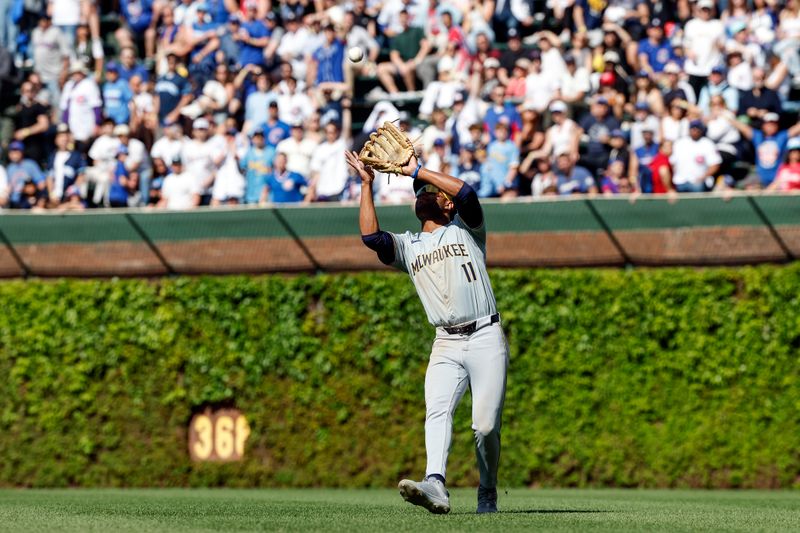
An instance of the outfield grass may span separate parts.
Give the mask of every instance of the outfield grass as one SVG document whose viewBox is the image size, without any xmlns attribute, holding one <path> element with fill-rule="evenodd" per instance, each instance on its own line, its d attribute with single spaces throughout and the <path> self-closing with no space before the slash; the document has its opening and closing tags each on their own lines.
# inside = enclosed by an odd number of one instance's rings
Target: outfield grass
<svg viewBox="0 0 800 533">
<path fill-rule="evenodd" d="M 445 516 L 436 516 L 406 504 L 394 490 L 264 490 L 164 489 L 66 490 L 0 490 L 0 531 L 99 531 L 117 533 L 125 531 L 326 530 L 359 531 L 465 531 L 469 530 L 528 531 L 800 531 L 800 492 L 734 491 L 579 490 L 536 490 L 514 489 L 500 492 L 500 515 L 480 516 L 474 515 L 475 491 L 460 489 L 451 491 L 452 513 Z"/>
</svg>

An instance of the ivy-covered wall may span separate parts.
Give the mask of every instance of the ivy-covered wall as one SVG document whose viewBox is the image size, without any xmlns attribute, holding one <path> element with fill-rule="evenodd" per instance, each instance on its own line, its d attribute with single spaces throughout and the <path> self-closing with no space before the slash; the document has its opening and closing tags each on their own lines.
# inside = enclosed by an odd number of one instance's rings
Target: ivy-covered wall
<svg viewBox="0 0 800 533">
<path fill-rule="evenodd" d="M 0 283 L 0 486 L 392 486 L 403 476 L 424 474 L 423 377 L 433 334 L 408 278 L 394 273 L 366 273 L 349 275 L 194 278 L 114 281 L 17 281 Z M 504 421 L 501 484 L 505 486 L 800 487 L 800 266 L 716 269 L 492 271 L 492 279 L 512 352 Z M 246 414 L 252 430 L 243 461 L 225 464 L 192 463 L 186 450 L 189 417 L 207 405 L 235 406 Z M 469 485 L 477 482 L 467 396 L 459 410 L 448 478 L 450 484 Z"/>
</svg>

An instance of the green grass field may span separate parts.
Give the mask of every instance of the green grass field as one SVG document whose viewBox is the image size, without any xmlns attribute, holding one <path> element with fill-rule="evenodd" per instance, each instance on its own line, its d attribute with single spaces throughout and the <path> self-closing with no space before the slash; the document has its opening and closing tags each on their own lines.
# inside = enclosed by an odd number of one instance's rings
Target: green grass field
<svg viewBox="0 0 800 533">
<path fill-rule="evenodd" d="M 118 533 L 125 531 L 272 531 L 305 530 L 376 531 L 464 531 L 471 530 L 526 531 L 800 531 L 800 492 L 782 491 L 540 490 L 512 489 L 500 492 L 500 515 L 475 516 L 475 492 L 460 488 L 451 492 L 452 513 L 445 516 L 436 516 L 404 503 L 395 490 L 307 490 L 147 489 L 91 490 L 67 489 L 62 490 L 0 490 L 0 531 L 98 531 Z"/>
</svg>

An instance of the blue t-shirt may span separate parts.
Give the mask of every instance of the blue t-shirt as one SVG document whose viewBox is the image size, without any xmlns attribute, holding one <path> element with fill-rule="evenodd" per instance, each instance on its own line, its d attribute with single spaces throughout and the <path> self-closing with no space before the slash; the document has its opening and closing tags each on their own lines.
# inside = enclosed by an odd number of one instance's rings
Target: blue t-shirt
<svg viewBox="0 0 800 533">
<path fill-rule="evenodd" d="M 128 200 L 128 192 L 126 188 L 121 185 L 120 180 L 121 177 L 128 177 L 128 173 L 122 162 L 118 160 L 115 169 L 112 181 L 109 188 L 109 201 L 113 204 L 126 204 Z"/>
<path fill-rule="evenodd" d="M 651 43 L 649 39 L 643 39 L 639 44 L 639 48 L 638 53 L 646 55 L 650 65 L 654 71 L 659 73 L 663 71 L 665 65 L 676 58 L 674 51 L 668 40 L 662 40 L 662 42 L 655 45 Z"/>
<path fill-rule="evenodd" d="M 267 179 L 267 185 L 269 188 L 269 198 L 271 203 L 278 203 L 301 202 L 304 198 L 301 188 L 307 185 L 306 180 L 300 175 L 294 172 L 284 171 L 283 175 L 279 175 L 275 172 L 271 173 Z"/>
<path fill-rule="evenodd" d="M 557 171 L 555 173 L 557 180 L 559 194 L 566 195 L 577 193 L 584 193 L 588 192 L 590 188 L 596 185 L 595 181 L 592 175 L 586 168 L 579 166 L 575 166 L 569 176 Z"/>
<path fill-rule="evenodd" d="M 639 166 L 648 166 L 653 160 L 658 153 L 659 149 L 658 144 L 654 143 L 651 145 L 643 145 L 635 150 L 635 153 L 639 161 Z"/>
<path fill-rule="evenodd" d="M 160 101 L 159 114 L 159 121 L 163 124 L 165 117 L 176 108 L 181 99 L 184 95 L 191 94 L 191 87 L 188 81 L 184 78 L 176 73 L 168 72 L 159 78 L 155 86 L 155 91 L 158 96 Z"/>
<path fill-rule="evenodd" d="M 274 147 L 282 140 L 290 136 L 290 127 L 286 124 L 279 120 L 272 124 L 266 123 L 262 126 L 265 130 L 265 138 L 268 145 Z"/>
<path fill-rule="evenodd" d="M 239 41 L 239 62 L 241 66 L 253 64 L 260 65 L 264 63 L 263 48 Z M 270 36 L 270 32 L 264 23 L 258 20 L 254 20 L 250 22 L 242 22 L 241 27 L 249 33 L 250 38 L 261 38 Z"/>
<path fill-rule="evenodd" d="M 331 82 L 336 82 L 340 83 L 344 81 L 344 75 L 343 66 L 345 45 L 341 40 L 335 39 L 331 45 L 323 45 L 314 52 L 313 59 L 318 62 L 316 83 Z"/>
<path fill-rule="evenodd" d="M 134 76 L 139 76 L 142 81 L 149 81 L 149 75 L 147 71 L 143 66 L 136 64 L 129 69 L 124 66 L 125 65 L 119 64 L 119 79 L 127 82 Z"/>
<path fill-rule="evenodd" d="M 519 149 L 513 141 L 507 140 L 502 142 L 495 140 L 490 143 L 487 148 L 486 160 L 481 166 L 481 173 L 480 188 L 478 192 L 480 197 L 487 197 L 498 196 L 500 187 L 506 189 L 514 187 L 515 183 L 510 183 L 506 181 L 511 165 L 519 164 Z"/>
<path fill-rule="evenodd" d="M 275 154 L 275 148 L 267 145 L 262 149 L 252 146 L 247 151 L 245 155 L 240 161 L 240 165 L 245 175 L 245 203 L 254 204 L 260 201 L 261 193 L 266 183 L 267 177 L 270 173 Z"/>
<path fill-rule="evenodd" d="M 505 117 L 508 120 L 512 133 L 520 129 L 521 127 L 521 119 L 515 107 L 512 103 L 509 102 L 504 104 L 502 110 L 497 110 L 494 105 L 490 106 L 484 117 L 484 123 L 485 127 L 488 131 L 491 140 L 495 140 L 495 127 L 501 118 Z"/>
<path fill-rule="evenodd" d="M 130 118 L 129 104 L 133 97 L 133 94 L 127 82 L 119 79 L 114 82 L 107 81 L 103 84 L 102 93 L 104 104 L 104 111 L 107 117 L 111 118 L 117 124 L 127 124 Z"/>
<path fill-rule="evenodd" d="M 784 158 L 789 137 L 787 131 L 779 131 L 776 135 L 768 137 L 760 130 L 754 130 L 752 139 L 756 154 L 756 170 L 763 186 L 769 185 L 775 178 L 777 170 Z"/>
<path fill-rule="evenodd" d="M 152 0 L 120 0 L 120 9 L 128 24 L 135 33 L 143 33 L 151 24 L 153 12 Z"/>
<path fill-rule="evenodd" d="M 33 160 L 27 159 L 23 159 L 18 163 L 11 163 L 6 167 L 8 181 L 9 199 L 12 204 L 19 203 L 24 186 L 27 180 L 30 179 L 38 186 L 46 180 L 40 168 Z"/>
</svg>

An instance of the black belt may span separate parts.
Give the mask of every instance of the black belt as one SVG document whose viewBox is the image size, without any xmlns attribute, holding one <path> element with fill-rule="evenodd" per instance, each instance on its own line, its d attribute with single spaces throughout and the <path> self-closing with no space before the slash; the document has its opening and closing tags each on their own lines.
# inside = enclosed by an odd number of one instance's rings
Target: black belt
<svg viewBox="0 0 800 533">
<path fill-rule="evenodd" d="M 476 331 L 477 320 L 468 323 L 456 326 L 446 327 L 442 328 L 449 334 L 453 335 L 457 334 L 464 335 L 470 335 Z M 498 323 L 500 319 L 499 314 L 495 313 L 496 314 L 491 315 L 489 324 Z"/>
</svg>

